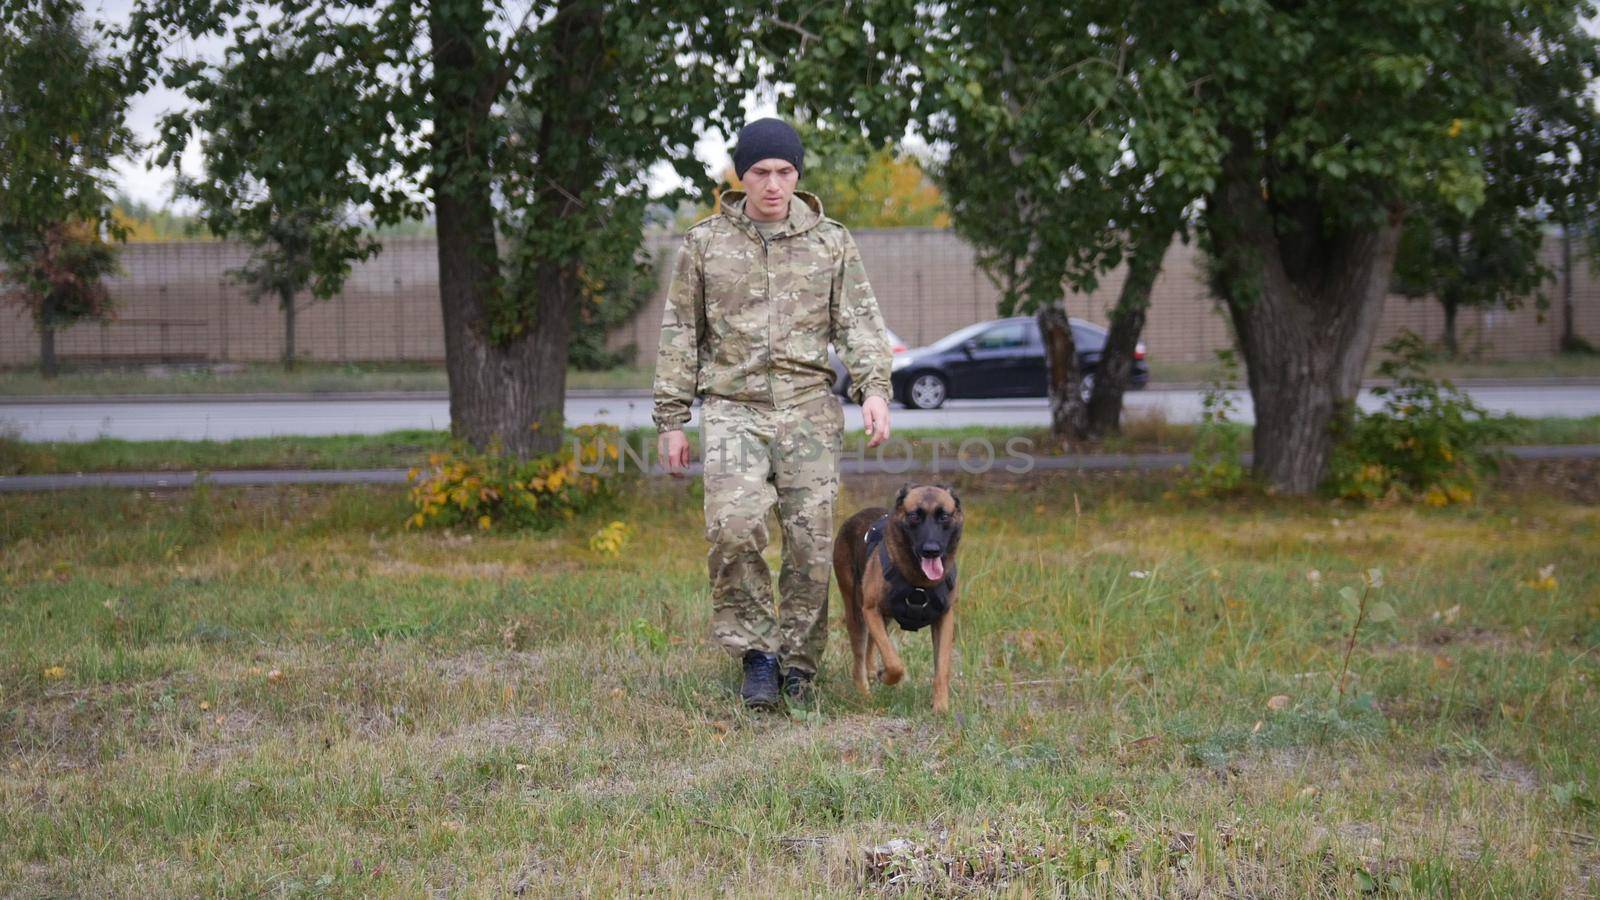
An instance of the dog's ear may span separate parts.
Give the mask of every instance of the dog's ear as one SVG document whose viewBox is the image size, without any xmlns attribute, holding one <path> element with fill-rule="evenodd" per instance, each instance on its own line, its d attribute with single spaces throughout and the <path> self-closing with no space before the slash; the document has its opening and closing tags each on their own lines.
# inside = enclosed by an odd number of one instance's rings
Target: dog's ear
<svg viewBox="0 0 1600 900">
<path fill-rule="evenodd" d="M 959 496 L 952 485 L 944 484 L 938 486 L 950 495 L 955 505 L 955 508 L 958 512 L 961 508 Z"/>
<path fill-rule="evenodd" d="M 907 481 L 901 488 L 894 499 L 891 512 L 897 511 L 901 508 L 906 497 L 913 484 Z"/>
</svg>

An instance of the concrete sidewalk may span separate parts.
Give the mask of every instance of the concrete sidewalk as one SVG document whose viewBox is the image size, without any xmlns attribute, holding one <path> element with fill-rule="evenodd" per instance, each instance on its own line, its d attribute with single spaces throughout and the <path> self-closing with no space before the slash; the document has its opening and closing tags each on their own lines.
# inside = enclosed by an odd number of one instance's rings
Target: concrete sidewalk
<svg viewBox="0 0 1600 900">
<path fill-rule="evenodd" d="M 406 483 L 406 468 L 353 470 L 245 470 L 161 472 L 87 473 L 53 475 L 0 476 L 0 492 L 54 491 L 87 488 L 105 488 L 150 490 L 190 488 L 202 479 L 207 485 L 237 487 L 313 484 L 398 485 Z M 963 465 L 944 459 L 936 469 L 930 463 L 901 460 L 844 459 L 840 464 L 844 475 L 894 475 L 920 473 L 944 475 L 997 473 L 1016 476 L 1031 471 L 1071 471 L 1160 470 L 1187 465 L 1192 457 L 1187 453 L 1161 454 L 1096 454 L 1069 456 L 1035 456 L 1023 459 L 997 459 L 987 466 Z M 1577 459 L 1600 458 L 1600 444 L 1509 447 L 1501 449 L 1510 457 L 1526 460 Z M 690 467 L 690 476 L 700 475 L 699 463 Z M 1244 465 L 1250 465 L 1251 453 L 1242 454 Z M 667 477 L 657 468 L 649 474 L 654 477 Z"/>
</svg>

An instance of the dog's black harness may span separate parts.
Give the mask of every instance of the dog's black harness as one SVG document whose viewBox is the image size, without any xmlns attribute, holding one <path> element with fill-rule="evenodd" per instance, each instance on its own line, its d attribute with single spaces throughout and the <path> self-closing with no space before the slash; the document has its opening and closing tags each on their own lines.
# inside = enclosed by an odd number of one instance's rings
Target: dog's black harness
<svg viewBox="0 0 1600 900">
<path fill-rule="evenodd" d="M 910 631 L 919 630 L 940 619 L 949 609 L 950 595 L 955 585 L 955 574 L 952 566 L 943 580 L 930 589 L 911 585 L 892 563 L 885 538 L 887 531 L 889 515 L 885 514 L 870 527 L 864 536 L 865 543 L 879 554 L 880 565 L 888 585 L 886 596 L 890 613 L 903 630 Z"/>
</svg>

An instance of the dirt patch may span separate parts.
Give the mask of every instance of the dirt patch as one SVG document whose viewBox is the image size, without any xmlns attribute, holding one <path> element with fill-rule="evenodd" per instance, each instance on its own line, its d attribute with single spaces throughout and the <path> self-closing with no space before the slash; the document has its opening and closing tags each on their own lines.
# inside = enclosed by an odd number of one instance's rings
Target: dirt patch
<svg viewBox="0 0 1600 900">
<path fill-rule="evenodd" d="M 466 653 L 445 657 L 430 663 L 430 668 L 447 684 L 458 684 L 471 681 L 490 680 L 498 682 L 512 682 L 547 669 L 549 660 L 547 654 L 535 651 L 498 652 L 475 650 Z"/>
<path fill-rule="evenodd" d="M 655 769 L 647 778 L 611 777 L 586 781 L 572 787 L 576 793 L 592 799 L 604 799 L 650 793 L 676 794 L 703 784 L 715 784 L 767 772 L 802 748 L 819 746 L 848 759 L 863 760 L 855 754 L 863 754 L 870 748 L 881 748 L 886 737 L 916 745 L 931 739 L 931 731 L 918 732 L 910 719 L 857 715 L 827 720 L 816 724 L 802 724 L 789 720 L 775 720 L 768 728 L 750 729 L 751 740 L 743 750 L 731 747 L 720 755 L 694 762 Z"/>
<path fill-rule="evenodd" d="M 1511 459 L 1503 462 L 1493 482 L 1498 488 L 1549 495 L 1569 501 L 1587 504 L 1600 504 L 1600 459 L 1517 460 Z"/>
<path fill-rule="evenodd" d="M 489 719 L 465 724 L 453 732 L 439 736 L 435 743 L 436 749 L 447 752 L 481 751 L 512 746 L 524 747 L 549 745 L 561 741 L 565 732 L 551 720 L 541 717 L 528 715 L 515 717 Z"/>
</svg>

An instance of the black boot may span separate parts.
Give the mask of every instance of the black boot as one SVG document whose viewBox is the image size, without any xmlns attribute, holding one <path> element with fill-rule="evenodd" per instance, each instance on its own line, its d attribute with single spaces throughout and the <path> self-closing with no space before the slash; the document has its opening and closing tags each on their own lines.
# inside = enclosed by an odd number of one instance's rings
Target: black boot
<svg viewBox="0 0 1600 900">
<path fill-rule="evenodd" d="M 779 658 L 775 655 L 752 649 L 746 652 L 743 658 L 743 683 L 740 694 L 748 708 L 759 710 L 773 710 L 779 706 Z"/>
<path fill-rule="evenodd" d="M 783 679 L 783 694 L 789 703 L 802 705 L 810 703 L 813 697 L 813 673 L 791 667 L 784 672 Z"/>
</svg>

